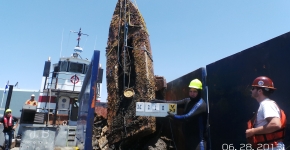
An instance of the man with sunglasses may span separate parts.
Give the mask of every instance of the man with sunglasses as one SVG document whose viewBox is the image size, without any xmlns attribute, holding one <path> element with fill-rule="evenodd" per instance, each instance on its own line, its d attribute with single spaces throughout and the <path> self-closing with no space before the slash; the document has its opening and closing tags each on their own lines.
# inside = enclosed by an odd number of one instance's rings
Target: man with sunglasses
<svg viewBox="0 0 290 150">
<path fill-rule="evenodd" d="M 248 121 L 248 128 L 246 131 L 246 136 L 248 141 L 252 146 L 253 148 L 269 150 L 284 150 L 285 148 L 284 143 L 283 145 L 283 140 L 285 136 L 286 118 L 285 114 L 283 110 L 279 108 L 275 101 L 268 98 L 276 89 L 271 79 L 265 76 L 260 76 L 255 79 L 252 84 L 251 95 L 254 98 L 258 101 L 260 105 L 257 112 L 252 119 Z"/>
<path fill-rule="evenodd" d="M 179 108 L 183 108 L 184 110 L 183 114 L 179 115 L 175 115 L 169 112 L 167 117 L 174 120 L 178 120 L 183 122 L 182 127 L 183 134 L 185 137 L 185 142 L 186 150 L 205 150 L 206 148 L 206 132 L 207 126 L 206 128 L 207 118 L 207 106 L 205 102 L 201 97 L 202 93 L 202 84 L 200 80 L 196 79 L 195 79 L 190 82 L 189 87 L 189 97 L 181 100 L 172 101 L 160 100 L 152 100 L 149 102 L 156 103 L 176 103 Z"/>
<path fill-rule="evenodd" d="M 5 112 L 5 115 L 0 120 L 0 124 L 3 124 L 4 128 L 3 131 L 5 139 L 5 150 L 9 150 L 11 146 L 13 135 L 14 137 L 14 130 L 17 128 L 18 124 L 18 119 L 15 117 L 11 115 L 12 111 L 11 109 L 7 109 Z"/>
</svg>

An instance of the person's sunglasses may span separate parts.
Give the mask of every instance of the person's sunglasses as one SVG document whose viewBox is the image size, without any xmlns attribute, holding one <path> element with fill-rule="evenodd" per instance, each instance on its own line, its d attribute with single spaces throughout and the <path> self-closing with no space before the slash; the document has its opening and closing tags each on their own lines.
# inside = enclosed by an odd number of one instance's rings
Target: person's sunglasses
<svg viewBox="0 0 290 150">
<path fill-rule="evenodd" d="M 252 91 L 256 89 L 256 87 L 252 87 L 251 90 Z"/>
</svg>

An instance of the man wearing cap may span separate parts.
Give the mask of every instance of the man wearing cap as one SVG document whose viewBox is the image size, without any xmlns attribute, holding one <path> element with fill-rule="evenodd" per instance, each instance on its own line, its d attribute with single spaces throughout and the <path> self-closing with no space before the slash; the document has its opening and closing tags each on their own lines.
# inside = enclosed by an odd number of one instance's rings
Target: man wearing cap
<svg viewBox="0 0 290 150">
<path fill-rule="evenodd" d="M 38 101 L 34 100 L 35 96 L 36 95 L 32 94 L 30 99 L 28 99 L 25 103 L 26 105 L 37 106 L 37 102 Z"/>
<path fill-rule="evenodd" d="M 3 131 L 5 139 L 5 150 L 9 150 L 11 146 L 13 135 L 14 137 L 14 130 L 17 128 L 18 124 L 18 119 L 13 116 L 12 115 L 12 111 L 11 109 L 7 109 L 5 112 L 5 116 L 4 117 L 0 119 L 0 124 L 3 124 L 4 128 Z"/>
</svg>

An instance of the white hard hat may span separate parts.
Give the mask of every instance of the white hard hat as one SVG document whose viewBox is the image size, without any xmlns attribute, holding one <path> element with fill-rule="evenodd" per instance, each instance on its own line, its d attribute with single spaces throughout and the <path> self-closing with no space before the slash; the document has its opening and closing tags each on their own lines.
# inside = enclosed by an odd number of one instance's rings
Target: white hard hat
<svg viewBox="0 0 290 150">
<path fill-rule="evenodd" d="M 30 96 L 35 97 L 35 95 L 33 94 Z"/>
</svg>

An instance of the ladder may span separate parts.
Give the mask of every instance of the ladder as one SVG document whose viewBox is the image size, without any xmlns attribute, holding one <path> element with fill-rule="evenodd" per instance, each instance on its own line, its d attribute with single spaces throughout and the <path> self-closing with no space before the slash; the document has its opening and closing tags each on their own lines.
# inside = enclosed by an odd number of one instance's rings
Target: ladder
<svg viewBox="0 0 290 150">
<path fill-rule="evenodd" d="M 67 135 L 67 145 L 65 146 L 71 147 L 76 145 L 76 139 L 75 141 L 76 137 L 76 126 L 68 126 Z"/>
</svg>

